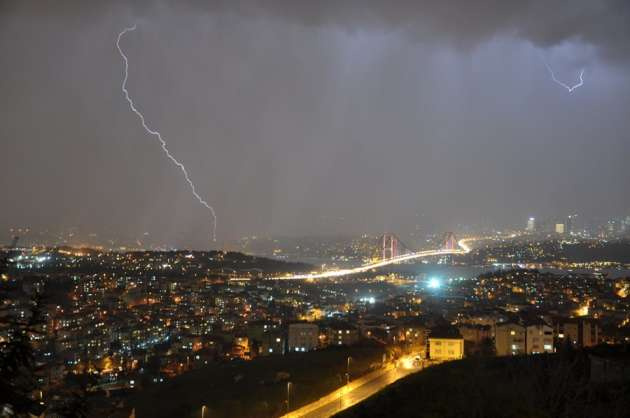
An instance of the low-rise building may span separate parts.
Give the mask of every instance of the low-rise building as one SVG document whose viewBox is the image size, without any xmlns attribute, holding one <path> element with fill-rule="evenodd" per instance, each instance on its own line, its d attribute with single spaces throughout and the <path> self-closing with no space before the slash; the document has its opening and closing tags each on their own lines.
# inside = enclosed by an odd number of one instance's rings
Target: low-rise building
<svg viewBox="0 0 630 418">
<path fill-rule="evenodd" d="M 499 356 L 504 356 L 525 354 L 527 352 L 526 347 L 526 329 L 524 326 L 514 323 L 505 323 L 496 326 L 495 337 L 495 344 L 496 354 Z"/>
<path fill-rule="evenodd" d="M 326 329 L 326 338 L 329 345 L 342 346 L 348 346 L 356 344 L 359 340 L 359 330 L 354 326 L 350 324 L 342 322 L 336 322 L 328 325 Z"/>
<path fill-rule="evenodd" d="M 492 327 L 488 325 L 464 324 L 457 328 L 467 344 L 468 343 L 477 345 L 483 342 L 484 340 L 491 339 L 493 335 L 492 331 Z"/>
<path fill-rule="evenodd" d="M 278 332 L 266 332 L 262 337 L 260 348 L 260 355 L 264 356 L 271 355 L 281 355 L 285 353 L 285 338 Z"/>
<path fill-rule="evenodd" d="M 567 340 L 572 344 L 579 347 L 589 347 L 597 345 L 599 342 L 599 328 L 596 322 L 587 318 L 567 318 L 565 319 L 557 319 L 554 323 L 555 332 L 560 341 L 565 341 Z"/>
<path fill-rule="evenodd" d="M 464 356 L 464 340 L 463 338 L 456 329 L 444 329 L 440 328 L 431 330 L 428 340 L 429 342 L 429 357 L 431 360 L 446 361 L 462 359 Z"/>
<path fill-rule="evenodd" d="M 304 352 L 317 349 L 318 345 L 319 329 L 318 325 L 310 323 L 294 323 L 289 325 L 288 330 L 288 348 L 289 352 L 293 352 L 297 351 Z"/>
<path fill-rule="evenodd" d="M 526 353 L 530 354 L 549 353 L 554 352 L 554 336 L 552 327 L 541 321 L 534 323 L 528 323 L 526 327 Z"/>
<path fill-rule="evenodd" d="M 235 336 L 232 342 L 231 356 L 237 358 L 250 359 L 252 354 L 251 349 L 250 342 L 248 337 L 243 335 L 238 335 L 240 336 Z"/>
<path fill-rule="evenodd" d="M 493 328 L 488 325 L 463 324 L 457 327 L 465 342 L 465 351 L 466 355 L 475 355 L 480 353 L 484 353 L 484 355 L 488 355 L 494 352 Z"/>
<path fill-rule="evenodd" d="M 425 325 L 417 320 L 414 321 L 407 321 L 400 325 L 401 329 L 401 338 L 407 350 L 414 353 L 419 353 L 423 358 L 426 354 L 427 336 L 429 330 Z"/>
</svg>

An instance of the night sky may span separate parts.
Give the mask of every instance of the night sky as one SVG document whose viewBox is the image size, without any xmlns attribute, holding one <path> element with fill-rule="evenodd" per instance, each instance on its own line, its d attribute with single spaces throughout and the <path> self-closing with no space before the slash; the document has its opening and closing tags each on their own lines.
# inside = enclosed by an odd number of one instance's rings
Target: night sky
<svg viewBox="0 0 630 418">
<path fill-rule="evenodd" d="M 509 1 L 428 1 L 336 0 L 119 2 L 2 0 L 0 10 L 0 238 L 7 241 L 13 227 L 59 230 L 74 227 L 98 237 L 140 237 L 177 246 L 209 248 L 245 235 L 355 234 L 363 232 L 406 231 L 421 223 L 427 229 L 444 230 L 467 224 L 524 225 L 527 216 L 554 217 L 576 212 L 588 217 L 630 214 L 630 2 L 625 0 Z M 210 242 L 211 216 L 193 197 L 180 171 L 165 157 L 156 139 L 145 132 L 122 94 L 123 64 L 115 45 L 118 32 L 136 23 L 138 27 L 120 42 L 129 58 L 129 92 L 151 127 L 161 132 L 174 156 L 185 164 L 201 196 L 213 206 L 218 216 L 217 243 Z M 583 67 L 585 84 L 571 93 L 552 81 L 544 60 L 552 66 L 559 80 L 575 85 Z"/>
</svg>

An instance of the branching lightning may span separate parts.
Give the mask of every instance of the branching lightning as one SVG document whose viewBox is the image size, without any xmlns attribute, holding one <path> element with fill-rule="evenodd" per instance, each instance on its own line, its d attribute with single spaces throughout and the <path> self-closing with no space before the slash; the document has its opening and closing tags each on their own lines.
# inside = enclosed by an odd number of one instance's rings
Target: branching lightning
<svg viewBox="0 0 630 418">
<path fill-rule="evenodd" d="M 584 68 L 583 70 L 582 68 L 579 74 L 579 81 L 576 85 L 570 86 L 563 82 L 557 79 L 550 65 L 543 59 L 543 61 L 549 72 L 554 82 L 563 87 L 569 91 L 569 93 L 573 92 L 576 89 L 580 87 L 584 84 L 583 76 L 584 72 Z"/>
<path fill-rule="evenodd" d="M 137 28 L 135 24 L 132 26 L 124 29 L 118 36 L 116 45 L 121 56 L 124 62 L 124 76 L 122 84 L 122 90 L 131 110 L 138 116 L 144 129 L 151 135 L 155 136 L 159 140 L 161 147 L 165 154 L 181 171 L 190 187 L 192 193 L 199 203 L 209 210 L 213 218 L 212 227 L 212 239 L 216 242 L 216 234 L 217 218 L 214 208 L 210 205 L 197 193 L 196 188 L 189 176 L 188 172 L 183 163 L 177 160 L 170 152 L 165 141 L 162 137 L 159 131 L 153 130 L 148 126 L 142 113 L 138 110 L 130 96 L 126 86 L 128 78 L 128 59 L 120 46 L 120 42 L 123 36 L 128 32 L 134 31 Z"/>
</svg>

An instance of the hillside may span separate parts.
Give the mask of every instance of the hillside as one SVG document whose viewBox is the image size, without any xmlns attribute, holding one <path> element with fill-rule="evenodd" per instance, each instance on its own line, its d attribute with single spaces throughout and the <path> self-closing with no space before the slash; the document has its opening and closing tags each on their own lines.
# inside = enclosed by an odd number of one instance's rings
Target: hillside
<svg viewBox="0 0 630 418">
<path fill-rule="evenodd" d="M 603 353 L 604 358 L 615 358 L 602 374 L 602 363 L 585 352 L 569 352 L 560 354 L 512 358 L 468 359 L 436 366 L 401 380 L 378 394 L 337 415 L 341 418 L 368 417 L 510 417 L 516 418 L 571 417 L 628 417 L 630 409 L 630 372 L 627 353 Z M 626 368 L 619 373 L 619 364 Z"/>
<path fill-rule="evenodd" d="M 346 369 L 346 361 L 349 355 L 353 360 L 351 370 L 354 378 L 369 371 L 373 365 L 380 365 L 384 348 L 373 345 L 350 347 L 337 347 L 306 353 L 291 353 L 284 356 L 261 357 L 249 362 L 236 361 L 214 364 L 182 375 L 161 384 L 149 386 L 125 399 L 125 407 L 119 410 L 103 409 L 92 415 L 99 417 L 128 417 L 131 409 L 135 408 L 137 417 L 199 417 L 201 406 L 206 404 L 208 417 L 269 417 L 278 416 L 286 412 L 287 383 L 291 381 L 291 408 L 294 409 L 313 401 L 339 387 Z"/>
</svg>

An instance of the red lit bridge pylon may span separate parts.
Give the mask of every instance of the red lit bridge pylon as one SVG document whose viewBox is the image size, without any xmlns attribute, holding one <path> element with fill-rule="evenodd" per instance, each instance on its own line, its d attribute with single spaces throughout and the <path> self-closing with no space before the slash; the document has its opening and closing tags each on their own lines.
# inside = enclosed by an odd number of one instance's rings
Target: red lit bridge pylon
<svg viewBox="0 0 630 418">
<path fill-rule="evenodd" d="M 396 235 L 392 233 L 385 233 L 382 238 L 382 260 L 389 260 L 397 258 L 402 255 L 412 252 L 406 245 L 402 243 Z"/>
<path fill-rule="evenodd" d="M 442 248 L 446 250 L 454 250 L 458 248 L 458 242 L 453 232 L 446 232 L 444 235 L 443 243 L 443 247 Z"/>
</svg>

